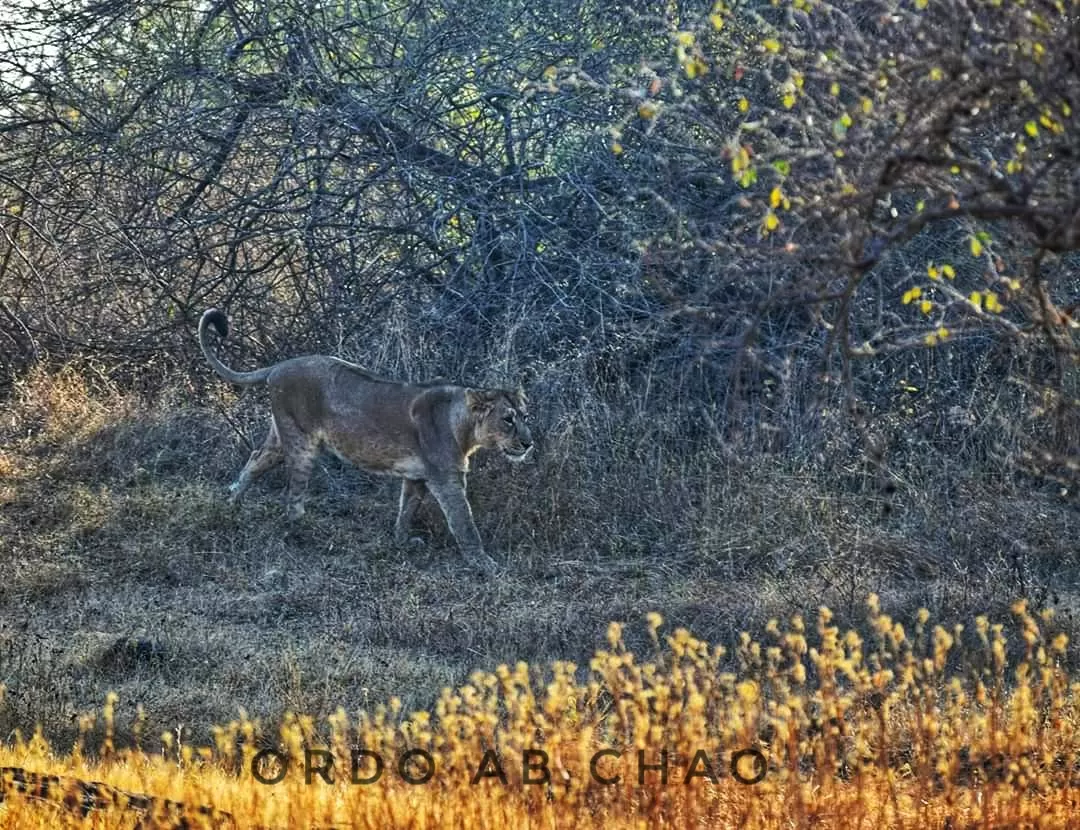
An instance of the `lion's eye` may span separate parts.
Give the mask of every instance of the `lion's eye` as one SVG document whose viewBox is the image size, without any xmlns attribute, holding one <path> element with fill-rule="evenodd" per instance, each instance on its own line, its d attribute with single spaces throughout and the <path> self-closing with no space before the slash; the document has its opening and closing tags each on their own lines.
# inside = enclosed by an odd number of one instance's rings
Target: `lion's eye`
<svg viewBox="0 0 1080 830">
<path fill-rule="evenodd" d="M 511 414 L 504 416 L 503 421 L 508 424 L 512 426 L 514 423 L 514 416 Z"/>
</svg>

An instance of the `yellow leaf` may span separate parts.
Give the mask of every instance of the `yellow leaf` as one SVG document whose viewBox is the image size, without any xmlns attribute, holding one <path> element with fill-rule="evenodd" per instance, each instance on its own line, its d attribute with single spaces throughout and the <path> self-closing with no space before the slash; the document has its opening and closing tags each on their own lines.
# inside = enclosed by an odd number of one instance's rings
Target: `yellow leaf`
<svg viewBox="0 0 1080 830">
<path fill-rule="evenodd" d="M 778 40 L 771 38 L 767 38 L 762 41 L 762 45 L 768 52 L 773 53 L 779 52 L 781 45 Z"/>
<path fill-rule="evenodd" d="M 981 308 L 983 298 L 981 292 L 977 291 L 973 291 L 969 296 L 968 299 L 971 304 L 977 308 Z"/>
<path fill-rule="evenodd" d="M 699 75 L 704 74 L 708 69 L 708 65 L 700 58 L 695 56 L 689 59 L 684 66 L 684 71 L 689 79 L 693 79 Z"/>
<path fill-rule="evenodd" d="M 774 230 L 780 225 L 779 220 L 775 213 L 770 210 L 766 215 L 764 221 L 764 227 L 767 232 Z"/>
<path fill-rule="evenodd" d="M 687 31 L 681 31 L 676 34 L 676 42 L 685 47 L 693 46 L 695 37 L 693 32 Z"/>
<path fill-rule="evenodd" d="M 931 301 L 927 299 L 923 299 L 920 303 L 920 309 L 923 314 L 929 314 L 932 309 L 933 305 Z"/>
<path fill-rule="evenodd" d="M 840 87 L 839 83 L 834 81 L 830 86 L 830 94 L 835 97 L 840 95 Z"/>
<path fill-rule="evenodd" d="M 940 279 L 940 271 L 933 263 L 929 263 L 927 267 L 927 273 L 930 279 L 935 280 Z"/>
<path fill-rule="evenodd" d="M 905 292 L 902 298 L 902 304 L 907 305 L 909 304 L 914 300 L 922 296 L 922 291 L 920 287 L 913 287 Z"/>
<path fill-rule="evenodd" d="M 725 22 L 723 16 L 717 13 L 715 13 L 710 15 L 710 21 L 713 26 L 716 30 L 721 30 L 723 27 Z"/>
<path fill-rule="evenodd" d="M 641 118 L 648 120 L 654 118 L 657 112 L 657 107 L 651 102 L 644 102 L 638 106 L 638 113 Z"/>
<path fill-rule="evenodd" d="M 740 146 L 732 157 L 731 165 L 733 174 L 738 174 L 745 170 L 750 164 L 750 156 L 745 146 Z"/>
<path fill-rule="evenodd" d="M 770 206 L 774 209 L 781 205 L 784 200 L 784 197 L 780 186 L 775 186 L 770 193 Z"/>
<path fill-rule="evenodd" d="M 978 238 L 973 236 L 970 241 L 970 248 L 972 256 L 977 257 L 981 255 L 983 249 L 982 244 Z"/>
<path fill-rule="evenodd" d="M 942 272 L 947 278 L 951 280 L 955 278 L 955 272 L 954 268 L 949 264 L 947 264 L 942 267 Z"/>
<path fill-rule="evenodd" d="M 1033 121 L 1028 121 L 1025 125 L 1024 129 L 1027 134 L 1033 138 L 1038 136 L 1039 130 L 1037 124 Z"/>
<path fill-rule="evenodd" d="M 620 142 L 617 141 L 612 143 L 611 150 L 613 154 L 618 155 L 622 154 L 624 149 Z"/>
<path fill-rule="evenodd" d="M 744 97 L 740 98 L 737 105 L 740 112 L 745 113 L 747 112 L 750 106 L 750 102 Z"/>
</svg>

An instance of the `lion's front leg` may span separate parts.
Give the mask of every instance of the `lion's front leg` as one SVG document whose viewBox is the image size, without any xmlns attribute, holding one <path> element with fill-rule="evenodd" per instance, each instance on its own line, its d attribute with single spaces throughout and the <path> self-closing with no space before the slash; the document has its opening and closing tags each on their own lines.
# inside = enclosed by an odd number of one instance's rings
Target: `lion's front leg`
<svg viewBox="0 0 1080 830">
<path fill-rule="evenodd" d="M 469 564 L 485 572 L 490 573 L 496 570 L 496 563 L 485 553 L 465 491 L 465 478 L 463 474 L 458 474 L 453 477 L 439 480 L 428 480 L 427 487 L 435 497 L 443 512 L 450 530 L 456 541 L 463 556 Z"/>
</svg>

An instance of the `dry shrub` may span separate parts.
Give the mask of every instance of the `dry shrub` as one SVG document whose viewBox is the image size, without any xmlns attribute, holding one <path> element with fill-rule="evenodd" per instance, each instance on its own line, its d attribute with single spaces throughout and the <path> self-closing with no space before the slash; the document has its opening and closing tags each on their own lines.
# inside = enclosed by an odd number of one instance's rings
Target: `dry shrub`
<svg viewBox="0 0 1080 830">
<path fill-rule="evenodd" d="M 0 751 L 0 765 L 28 768 L 30 772 L 2 771 L 7 804 L 0 817 L 22 828 L 53 826 L 55 805 L 90 777 L 108 782 L 82 801 L 92 803 L 94 819 L 120 822 L 147 813 L 168 817 L 151 826 L 294 827 L 582 826 L 586 827 L 685 826 L 804 827 L 1069 827 L 1073 815 L 1080 734 L 1077 687 L 1057 663 L 1068 645 L 1049 612 L 1033 613 L 1024 602 L 1014 603 L 1012 627 L 977 618 L 972 631 L 929 624 L 930 613 L 920 610 L 908 630 L 868 598 L 870 639 L 834 626 L 831 611 L 821 608 L 812 632 L 801 617 L 768 623 L 766 643 L 744 636 L 732 655 L 680 629 L 667 634 L 660 614 L 648 614 L 649 658 L 627 650 L 621 624 L 609 625 L 607 648 L 597 651 L 586 672 L 565 661 L 540 669 L 523 663 L 475 673 L 459 688 L 445 688 L 432 710 L 406 713 L 399 698 L 349 717 L 343 709 L 323 720 L 293 713 L 274 735 L 246 716 L 215 730 L 213 745 L 197 749 L 172 733 L 161 735 L 161 752 L 117 746 L 113 695 L 100 717 L 85 717 L 73 755 L 53 755 L 41 735 Z M 16 795 L 18 784 L 33 790 L 34 772 L 67 776 L 36 799 L 54 802 L 47 810 Z M 96 760 L 89 761 L 85 745 L 92 734 L 101 741 Z M 1016 661 L 1010 666 L 1008 640 L 1019 639 Z M 966 663 L 962 673 L 948 671 L 951 658 Z M 157 797 L 133 800 L 132 791 Z"/>
<path fill-rule="evenodd" d="M 52 439 L 71 438 L 90 432 L 102 425 L 109 414 L 115 414 L 114 408 L 104 403 L 108 397 L 115 405 L 118 397 L 93 394 L 87 373 L 79 366 L 67 365 L 56 371 L 50 371 L 44 366 L 35 367 L 15 384 L 13 415 L 10 427 L 16 435 L 40 434 Z"/>
</svg>

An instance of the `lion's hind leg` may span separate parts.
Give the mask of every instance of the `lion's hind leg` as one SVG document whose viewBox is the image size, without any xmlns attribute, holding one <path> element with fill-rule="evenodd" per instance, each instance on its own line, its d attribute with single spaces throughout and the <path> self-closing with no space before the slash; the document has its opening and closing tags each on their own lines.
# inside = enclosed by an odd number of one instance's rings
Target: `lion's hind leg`
<svg viewBox="0 0 1080 830">
<path fill-rule="evenodd" d="M 276 425 L 272 417 L 268 433 L 261 447 L 254 450 L 235 481 L 229 487 L 229 503 L 237 504 L 253 481 L 282 461 L 284 456 L 282 446 Z"/>
<path fill-rule="evenodd" d="M 305 512 L 304 501 L 314 461 L 319 449 L 319 442 L 317 438 L 304 432 L 294 421 L 287 417 L 279 417 L 277 425 L 287 470 L 288 480 L 285 498 L 287 520 L 292 521 L 301 518 Z"/>
</svg>

